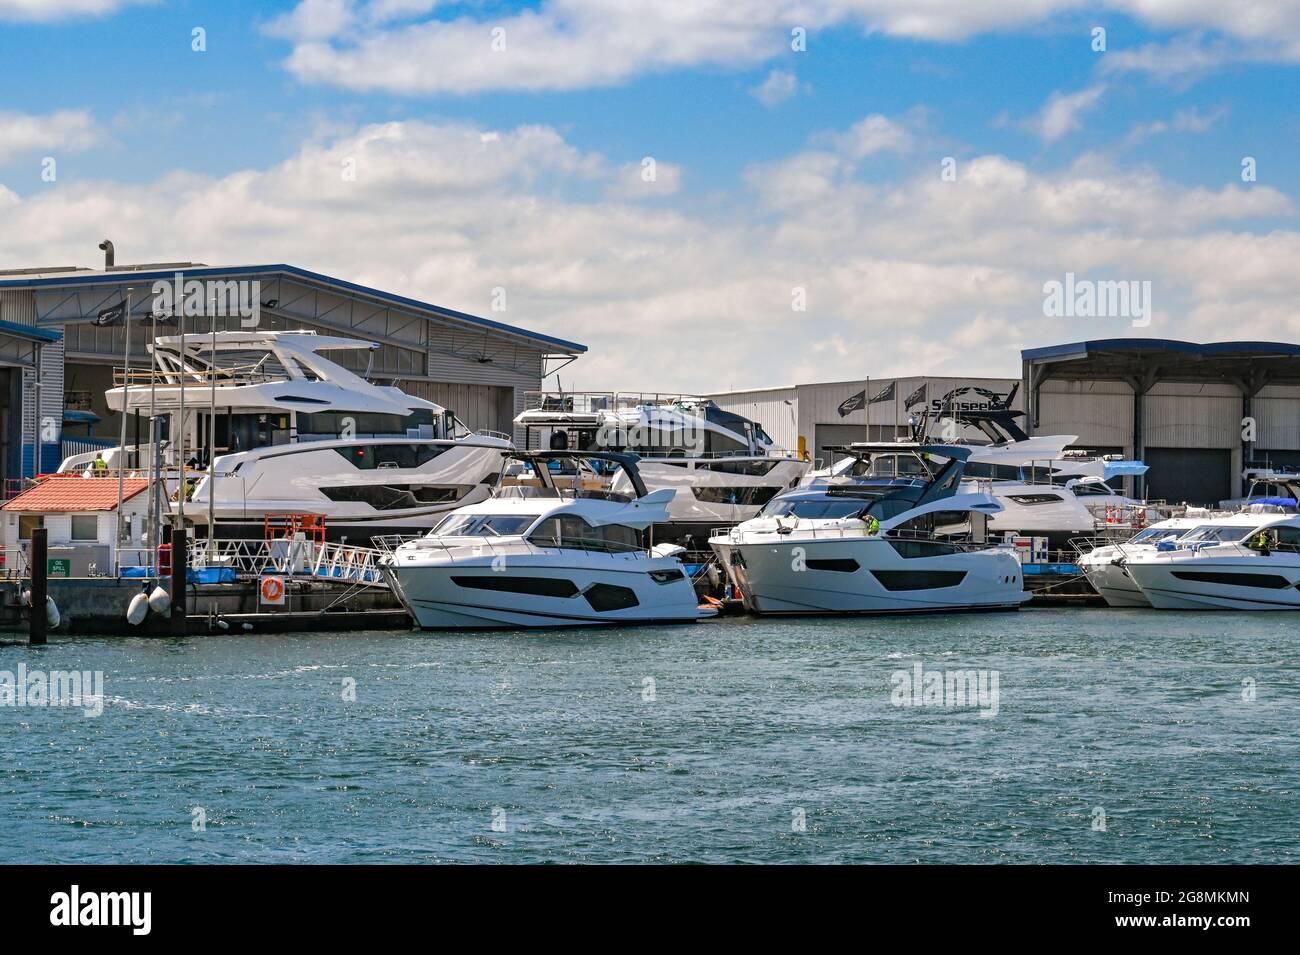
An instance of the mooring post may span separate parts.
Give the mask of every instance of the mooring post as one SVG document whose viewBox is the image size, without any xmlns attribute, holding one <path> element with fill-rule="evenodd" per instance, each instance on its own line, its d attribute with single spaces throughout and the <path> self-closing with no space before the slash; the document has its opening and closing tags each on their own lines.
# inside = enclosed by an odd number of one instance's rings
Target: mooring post
<svg viewBox="0 0 1300 955">
<path fill-rule="evenodd" d="M 43 527 L 33 528 L 30 549 L 31 578 L 29 618 L 29 644 L 34 645 L 46 645 L 48 624 L 47 611 L 48 531 Z"/>
<path fill-rule="evenodd" d="M 171 590 L 170 627 L 172 635 L 184 635 L 186 631 L 187 605 L 186 593 L 187 585 L 187 560 L 188 556 L 187 533 L 184 528 L 173 528 L 171 536 Z"/>
</svg>

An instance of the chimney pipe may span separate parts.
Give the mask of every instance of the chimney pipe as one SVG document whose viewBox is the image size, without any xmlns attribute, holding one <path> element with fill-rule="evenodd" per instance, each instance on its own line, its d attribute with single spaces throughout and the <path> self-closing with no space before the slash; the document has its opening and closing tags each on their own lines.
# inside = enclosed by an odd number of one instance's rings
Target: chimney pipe
<svg viewBox="0 0 1300 955">
<path fill-rule="evenodd" d="M 114 266 L 115 258 L 113 241 L 106 239 L 99 244 L 98 248 L 105 252 L 105 270 L 110 269 Z"/>
</svg>

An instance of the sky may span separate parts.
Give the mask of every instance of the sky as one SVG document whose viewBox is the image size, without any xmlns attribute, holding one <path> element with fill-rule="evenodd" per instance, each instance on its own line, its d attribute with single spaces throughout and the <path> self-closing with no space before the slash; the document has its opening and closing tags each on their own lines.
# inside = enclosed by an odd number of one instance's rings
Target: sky
<svg viewBox="0 0 1300 955">
<path fill-rule="evenodd" d="M 101 264 L 100 239 L 113 238 L 119 262 L 288 263 L 588 345 L 590 352 L 562 373 L 567 388 L 708 391 L 899 375 L 1019 376 L 1021 349 L 1098 337 L 1300 341 L 1300 83 L 1300 0 L 659 0 L 540 0 L 524 3 L 417 0 L 0 0 L 0 268 Z M 1122 281 L 1133 296 L 1122 308 L 1051 308 L 1051 288 Z"/>
</svg>

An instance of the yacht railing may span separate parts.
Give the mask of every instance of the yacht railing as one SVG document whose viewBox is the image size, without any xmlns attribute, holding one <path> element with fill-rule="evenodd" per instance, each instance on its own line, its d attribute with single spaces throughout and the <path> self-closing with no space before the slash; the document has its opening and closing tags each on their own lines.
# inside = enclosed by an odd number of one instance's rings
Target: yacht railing
<svg viewBox="0 0 1300 955">
<path fill-rule="evenodd" d="M 268 540 L 222 540 L 190 539 L 188 545 L 190 566 L 195 570 L 232 569 L 237 577 L 245 578 L 271 574 L 369 586 L 388 587 L 380 566 L 385 553 L 380 550 L 337 543 L 285 538 Z"/>
<path fill-rule="evenodd" d="M 499 540 L 490 538 L 446 536 L 428 536 L 416 538 L 405 538 L 399 535 L 390 535 L 373 539 L 387 560 L 395 554 L 399 546 L 407 545 L 415 551 L 436 550 L 447 552 L 469 549 L 473 556 L 517 556 L 522 546 L 530 555 L 558 549 L 568 549 L 624 555 L 646 555 L 647 549 L 641 546 L 606 540 L 602 538 L 562 538 L 553 542 L 549 539 L 535 539 L 516 536 L 504 536 Z"/>
<path fill-rule="evenodd" d="M 1011 546 L 993 537 L 982 541 L 970 540 L 967 535 L 944 535 L 927 531 L 900 529 L 892 529 L 869 535 L 860 520 L 857 526 L 811 527 L 788 523 L 768 529 L 755 530 L 750 533 L 783 537 L 796 534 L 802 539 L 808 538 L 819 540 L 851 539 L 855 540 L 877 538 L 884 540 L 926 542 L 945 545 L 957 550 L 974 551 L 1004 548 Z M 735 531 L 740 525 L 731 525 L 711 529 L 710 536 L 721 536 L 735 541 Z"/>
</svg>

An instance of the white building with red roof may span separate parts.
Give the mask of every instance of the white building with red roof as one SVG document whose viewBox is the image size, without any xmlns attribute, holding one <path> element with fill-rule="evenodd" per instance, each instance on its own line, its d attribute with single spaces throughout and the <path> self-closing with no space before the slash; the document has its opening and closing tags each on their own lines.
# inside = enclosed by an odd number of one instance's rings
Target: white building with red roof
<svg viewBox="0 0 1300 955">
<path fill-rule="evenodd" d="M 113 573 L 119 543 L 116 539 L 118 524 L 119 485 L 117 477 L 85 477 L 78 475 L 51 475 L 0 506 L 6 569 L 9 573 L 21 572 L 33 528 L 44 527 L 48 530 L 49 556 L 54 571 L 76 577 Z M 126 478 L 122 483 L 122 547 L 124 563 L 143 563 L 145 556 L 150 480 L 143 478 Z M 67 560 L 67 565 L 55 563 Z"/>
</svg>

